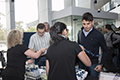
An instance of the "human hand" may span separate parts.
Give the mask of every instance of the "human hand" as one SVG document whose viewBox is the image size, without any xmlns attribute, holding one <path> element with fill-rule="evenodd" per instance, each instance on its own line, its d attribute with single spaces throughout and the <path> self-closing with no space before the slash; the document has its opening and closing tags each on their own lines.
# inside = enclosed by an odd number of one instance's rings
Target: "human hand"
<svg viewBox="0 0 120 80">
<path fill-rule="evenodd" d="M 34 59 L 28 59 L 30 60 L 26 61 L 26 64 L 34 63 L 33 62 Z"/>
<path fill-rule="evenodd" d="M 41 48 L 41 52 L 44 53 L 47 48 Z"/>
<path fill-rule="evenodd" d="M 94 69 L 95 71 L 100 72 L 102 70 L 102 66 L 101 65 L 97 65 Z"/>
</svg>

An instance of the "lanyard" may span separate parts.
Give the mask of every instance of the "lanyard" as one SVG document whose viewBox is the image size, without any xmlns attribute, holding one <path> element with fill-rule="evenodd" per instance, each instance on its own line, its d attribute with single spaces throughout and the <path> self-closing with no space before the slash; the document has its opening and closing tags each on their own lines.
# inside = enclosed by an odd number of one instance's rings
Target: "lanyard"
<svg viewBox="0 0 120 80">
<path fill-rule="evenodd" d="M 87 53 L 93 56 L 98 57 L 100 56 L 100 54 L 98 55 L 93 54 L 92 52 L 87 50 L 87 49 L 84 48 L 84 46 L 79 44 L 79 46 L 82 46 Z"/>
</svg>

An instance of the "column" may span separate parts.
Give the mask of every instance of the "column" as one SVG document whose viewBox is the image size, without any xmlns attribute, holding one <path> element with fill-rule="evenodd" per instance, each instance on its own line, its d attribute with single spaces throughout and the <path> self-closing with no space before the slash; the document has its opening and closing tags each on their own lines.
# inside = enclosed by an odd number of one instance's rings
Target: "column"
<svg viewBox="0 0 120 80">
<path fill-rule="evenodd" d="M 14 0 L 6 0 L 6 21 L 7 31 L 8 33 L 11 29 L 15 29 L 15 15 L 14 4 Z"/>
<path fill-rule="evenodd" d="M 52 2 L 51 1 L 53 0 L 38 0 L 38 19 L 39 23 L 48 22 L 51 26 L 52 22 Z"/>
</svg>

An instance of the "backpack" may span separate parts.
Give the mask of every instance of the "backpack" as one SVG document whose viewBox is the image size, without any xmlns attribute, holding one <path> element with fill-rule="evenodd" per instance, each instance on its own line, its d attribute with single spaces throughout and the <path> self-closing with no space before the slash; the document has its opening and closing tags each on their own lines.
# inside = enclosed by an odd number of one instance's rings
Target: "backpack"
<svg viewBox="0 0 120 80">
<path fill-rule="evenodd" d="M 113 44 L 113 48 L 120 48 L 120 42 L 119 42 L 115 44 Z M 112 33 L 110 37 L 112 42 L 113 42 L 113 37 L 112 39 L 113 34 L 119 35 L 120 37 L 120 33 Z"/>
</svg>

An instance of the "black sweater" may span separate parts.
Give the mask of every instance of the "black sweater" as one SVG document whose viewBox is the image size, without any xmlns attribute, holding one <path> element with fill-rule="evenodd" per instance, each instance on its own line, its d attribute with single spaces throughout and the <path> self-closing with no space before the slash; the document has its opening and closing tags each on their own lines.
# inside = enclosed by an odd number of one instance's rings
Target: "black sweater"
<svg viewBox="0 0 120 80">
<path fill-rule="evenodd" d="M 85 37 L 84 33 L 83 32 L 83 28 L 82 28 L 81 32 L 82 30 L 81 36 L 79 32 L 78 37 L 78 43 L 84 46 L 84 48 L 85 48 L 93 53 L 93 54 L 98 55 L 99 53 L 99 47 L 101 47 L 102 51 L 102 58 L 100 64 L 104 64 L 106 60 L 107 56 L 107 52 L 108 52 L 105 40 L 103 34 L 97 30 L 93 28 L 93 30 Z M 98 62 L 98 57 L 94 57 L 88 54 L 87 54 L 91 60 L 92 62 L 92 64 L 97 64 Z"/>
</svg>

